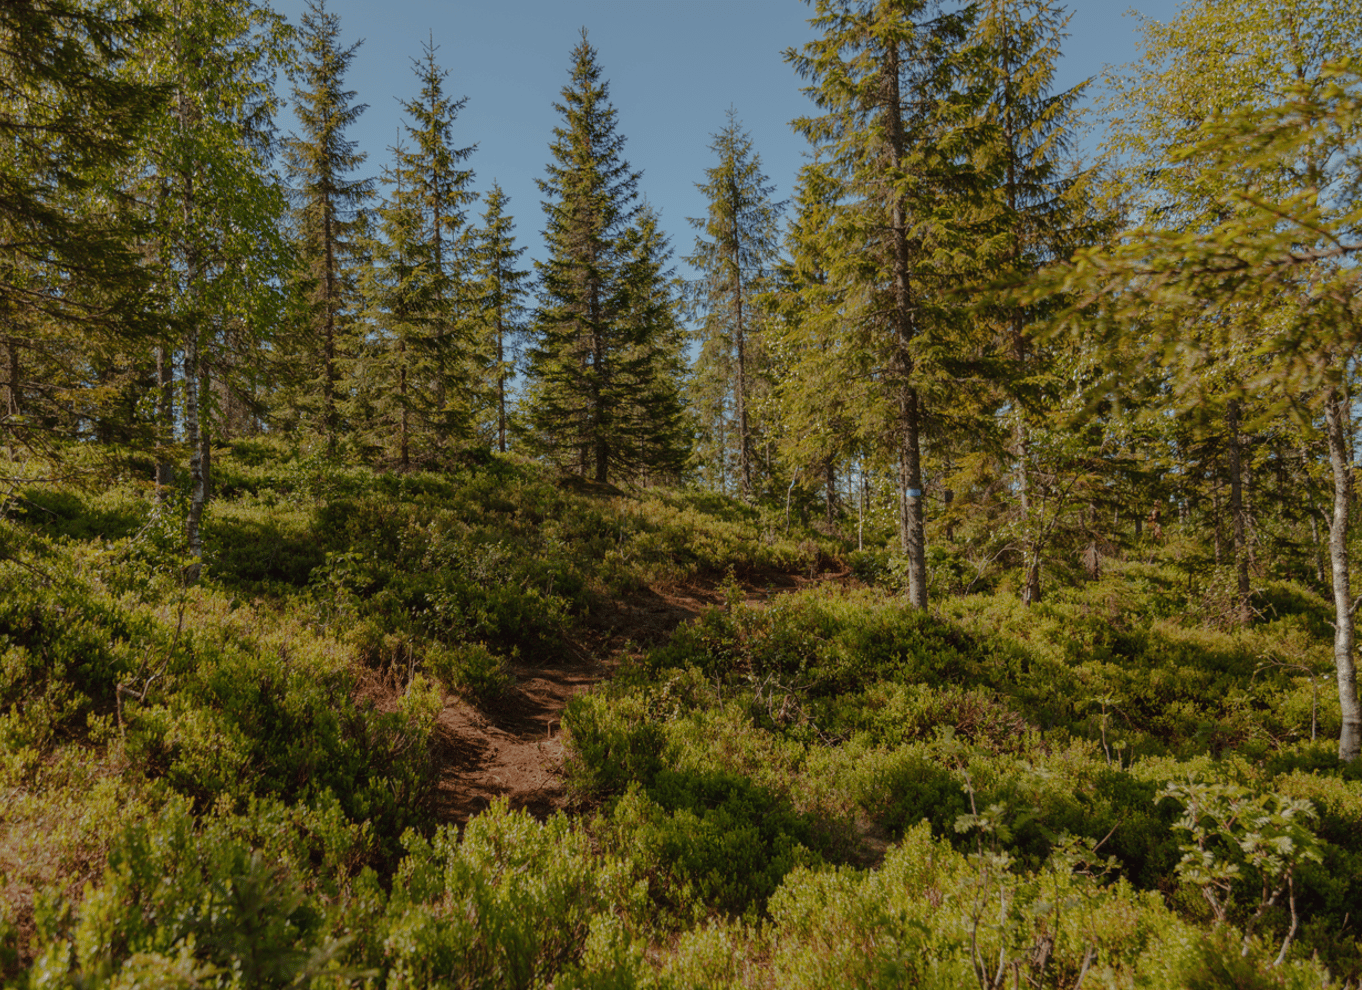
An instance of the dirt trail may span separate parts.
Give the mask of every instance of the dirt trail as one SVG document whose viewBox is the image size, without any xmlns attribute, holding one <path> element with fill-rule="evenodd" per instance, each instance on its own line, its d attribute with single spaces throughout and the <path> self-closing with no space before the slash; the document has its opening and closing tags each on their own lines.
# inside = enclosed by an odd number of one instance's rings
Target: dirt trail
<svg viewBox="0 0 1362 990">
<path fill-rule="evenodd" d="M 662 643 L 677 626 L 724 600 L 720 580 L 697 581 L 678 586 L 648 588 L 607 604 L 601 614 L 594 615 L 574 646 L 575 660 L 541 667 L 526 661 L 511 668 L 517 682 L 504 698 L 493 704 L 474 707 L 451 695 L 439 718 L 437 759 L 441 767 L 433 804 L 440 820 L 461 823 L 486 808 L 497 796 L 506 796 L 512 808 L 523 808 L 543 819 L 564 805 L 566 797 L 562 781 L 563 750 L 560 717 L 569 699 L 609 676 L 627 642 L 644 648 Z M 773 595 L 846 575 L 823 575 L 816 578 L 773 571 L 739 581 L 747 603 L 764 602 Z"/>
</svg>

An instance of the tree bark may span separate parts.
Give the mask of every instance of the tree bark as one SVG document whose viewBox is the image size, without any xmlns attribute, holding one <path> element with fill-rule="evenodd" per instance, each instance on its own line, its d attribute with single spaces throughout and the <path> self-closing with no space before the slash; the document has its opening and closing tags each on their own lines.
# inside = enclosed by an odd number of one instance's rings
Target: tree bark
<svg viewBox="0 0 1362 990">
<path fill-rule="evenodd" d="M 1214 563 L 1218 566 L 1223 563 L 1224 553 L 1224 540 L 1222 510 L 1219 483 L 1217 479 L 1212 490 L 1212 499 L 1214 551 Z"/>
<path fill-rule="evenodd" d="M 916 390 L 909 389 L 903 399 L 900 413 L 906 431 L 900 459 L 900 511 L 903 523 L 903 551 L 908 562 L 908 597 L 910 604 L 920 609 L 926 609 L 928 603 L 920 448 L 918 400 Z"/>
<path fill-rule="evenodd" d="M 858 551 L 864 551 L 864 522 L 867 509 L 869 480 L 862 460 L 859 483 L 858 516 L 857 537 Z"/>
<path fill-rule="evenodd" d="M 336 274 L 337 263 L 333 212 L 334 208 L 328 196 L 323 205 L 324 270 L 323 279 L 324 300 L 323 333 L 323 413 L 327 443 L 328 455 L 332 457 L 336 454 L 338 426 L 335 397 L 338 376 L 336 370 L 336 349 L 335 345 L 338 285 Z"/>
<path fill-rule="evenodd" d="M 1252 614 L 1246 523 L 1243 498 L 1239 408 L 1238 400 L 1231 399 L 1226 406 L 1226 444 L 1230 477 L 1230 508 L 1232 519 L 1237 586 L 1237 619 L 1242 626 L 1251 622 Z"/>
<path fill-rule="evenodd" d="M 750 436 L 746 397 L 747 389 L 745 328 L 743 322 L 743 292 L 740 262 L 740 244 L 735 216 L 735 336 L 736 358 L 735 407 L 739 436 L 739 465 L 743 498 L 750 498 L 752 488 L 751 477 Z"/>
<path fill-rule="evenodd" d="M 498 370 L 498 451 L 503 454 L 507 451 L 506 435 L 507 431 L 506 402 L 505 331 L 502 304 L 498 302 L 495 313 L 496 329 L 496 347 Z M 497 300 L 501 298 L 502 289 L 499 262 L 496 274 L 497 283 L 496 288 Z"/>
<path fill-rule="evenodd" d="M 196 317 L 191 317 L 190 328 L 186 334 L 182 363 L 184 395 L 185 437 L 191 449 L 189 468 L 191 483 L 190 501 L 186 521 L 186 533 L 190 562 L 185 571 L 186 581 L 197 581 L 201 568 L 202 546 L 200 525 L 206 497 L 206 483 L 200 438 L 199 373 L 199 334 Z"/>
<path fill-rule="evenodd" d="M 191 243 L 187 249 L 187 276 L 190 311 L 182 359 L 184 399 L 184 435 L 191 451 L 189 467 L 191 483 L 190 501 L 186 521 L 186 533 L 190 562 L 185 570 L 186 581 L 197 581 L 201 571 L 202 546 L 200 525 L 206 497 L 206 480 L 200 424 L 200 313 L 197 307 L 200 266 L 197 250 Z M 192 176 L 185 174 L 184 179 L 184 217 L 187 231 L 193 231 L 194 193 Z"/>
<path fill-rule="evenodd" d="M 1342 718 L 1339 751 L 1340 760 L 1350 762 L 1358 759 L 1362 741 L 1362 711 L 1359 707 L 1353 652 L 1354 627 L 1347 540 L 1352 493 L 1352 474 L 1345 420 L 1347 415 L 1346 398 L 1341 388 L 1330 390 L 1325 407 L 1329 451 L 1334 483 L 1334 497 L 1329 544 L 1335 611 L 1334 656 Z"/>
<path fill-rule="evenodd" d="M 1025 421 L 1019 411 L 1014 433 L 1022 531 L 1025 543 L 1024 554 L 1024 580 L 1022 594 L 1022 603 L 1029 606 L 1040 601 L 1042 595 L 1040 575 L 1040 537 L 1034 532 L 1030 500 L 1030 477 L 1028 461 L 1029 437 Z"/>
<path fill-rule="evenodd" d="M 406 340 L 399 340 L 399 399 L 400 411 L 399 434 L 399 462 L 401 471 L 406 472 L 410 466 L 410 445 L 409 441 L 410 423 L 408 396 L 408 373 L 406 355 Z"/>
<path fill-rule="evenodd" d="M 200 354 L 200 381 L 199 388 L 200 400 L 198 444 L 203 484 L 203 504 L 213 499 L 211 435 L 213 417 L 211 399 L 213 381 L 209 363 L 204 354 Z"/>
<path fill-rule="evenodd" d="M 903 196 L 896 192 L 891 195 L 891 236 L 893 251 L 894 340 L 893 372 L 899 381 L 900 455 L 900 513 L 903 537 L 903 550 L 908 562 L 908 600 L 914 607 L 925 609 L 928 603 L 920 446 L 921 414 L 918 392 L 911 382 L 913 367 L 911 344 L 917 332 L 916 319 L 911 290 L 907 214 Z M 896 42 L 891 42 L 886 49 L 882 71 L 888 135 L 889 166 L 892 174 L 900 172 L 906 151 L 906 141 L 901 114 L 900 53 Z"/>
<path fill-rule="evenodd" d="M 830 531 L 834 523 L 837 499 L 837 486 L 836 469 L 833 461 L 830 457 L 824 464 L 825 500 L 825 522 Z"/>
<path fill-rule="evenodd" d="M 7 360 L 6 415 L 13 417 L 22 415 L 21 394 L 21 370 L 20 347 L 14 338 L 5 338 L 5 345 Z"/>
</svg>

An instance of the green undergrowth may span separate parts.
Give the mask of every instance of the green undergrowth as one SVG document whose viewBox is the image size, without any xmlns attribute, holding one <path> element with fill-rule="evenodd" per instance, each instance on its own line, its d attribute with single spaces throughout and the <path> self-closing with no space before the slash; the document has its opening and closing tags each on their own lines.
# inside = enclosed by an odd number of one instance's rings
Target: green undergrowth
<svg viewBox="0 0 1362 990">
<path fill-rule="evenodd" d="M 572 738 L 571 780 L 581 795 L 601 805 L 606 834 L 649 880 L 659 914 L 681 936 L 677 959 L 708 952 L 720 985 L 752 979 L 717 964 L 718 955 L 771 959 L 762 976 L 778 985 L 834 986 L 837 972 L 858 972 L 854 985 L 978 985 L 975 964 L 1039 985 L 1072 986 L 1084 967 L 1100 966 L 1108 985 L 1278 986 L 1305 979 L 1313 964 L 1354 977 L 1362 963 L 1352 921 L 1362 894 L 1362 774 L 1334 757 L 1339 707 L 1317 675 L 1328 668 L 1329 643 L 1313 627 L 1325 605 L 1301 588 L 1273 589 L 1298 609 L 1232 633 L 1180 622 L 1164 607 L 1162 575 L 1137 566 L 1033 608 L 994 595 L 954 599 L 923 615 L 884 591 L 825 588 L 779 597 L 766 608 L 745 606 L 737 595 L 619 674 L 605 690 L 573 700 L 563 721 Z M 885 874 L 926 858 L 957 864 L 945 888 L 894 887 Z M 1272 965 L 1293 923 L 1288 900 L 1295 900 L 1297 927 L 1282 965 Z M 724 920 L 702 937 L 694 925 L 717 908 Z M 882 867 L 865 872 L 887 840 L 890 851 Z M 1057 899 L 1084 909 L 1063 920 Z M 975 925 L 993 940 L 982 953 Z M 1063 895 L 1039 892 L 1053 881 Z M 1286 960 L 1303 961 L 1292 978 Z"/>
<path fill-rule="evenodd" d="M 493 702 L 513 682 L 511 667 L 519 657 L 550 664 L 570 655 L 569 642 L 607 599 L 657 581 L 680 581 L 734 568 L 751 572 L 815 568 L 835 547 L 806 531 L 788 534 L 756 510 L 730 501 L 684 492 L 567 485 L 533 465 L 492 457 L 441 473 L 387 475 L 300 456 L 273 442 L 244 443 L 215 457 L 215 497 L 204 517 L 204 562 L 198 580 L 188 580 L 184 491 L 159 497 L 150 485 L 107 475 L 59 485 L 36 478 L 11 490 L 0 519 L 0 970 L 8 979 L 275 984 L 333 941 L 354 956 L 353 940 L 334 935 L 341 916 L 317 904 L 368 894 L 370 887 L 389 897 L 417 842 L 435 835 L 431 804 L 439 714 L 451 692 L 478 704 Z M 274 925 L 281 956 L 254 977 L 220 968 L 236 950 L 214 940 L 249 939 L 254 923 Z M 109 942 L 87 952 L 88 911 L 110 912 Z M 127 865 L 142 862 L 119 843 L 143 842 L 160 865 Z M 146 905 L 162 897 L 169 922 L 145 922 Z M 213 927 L 236 910 L 243 928 L 228 935 Z M 151 967 L 142 977 L 123 973 L 128 960 Z M 278 887 L 281 900 L 241 901 Z M 90 899 L 123 883 L 131 893 Z M 327 947 L 327 966 L 345 954 Z"/>
<path fill-rule="evenodd" d="M 637 587 L 709 574 L 816 571 L 837 555 L 837 545 L 760 510 L 709 494 L 562 483 L 531 465 L 494 457 L 439 474 L 380 475 L 254 441 L 219 456 L 201 580 L 184 581 L 183 503 L 134 482 L 20 486 L 6 503 L 0 538 L 0 973 L 24 987 L 1121 987 L 1320 987 L 1362 977 L 1355 922 L 1362 899 L 1362 775 L 1333 758 L 1340 713 L 1331 688 L 1326 604 L 1302 586 L 1266 583 L 1255 624 L 1240 631 L 1208 620 L 1208 596 L 1175 564 L 1110 562 L 1102 580 L 1062 589 L 1028 610 L 1003 593 L 945 598 L 926 615 L 907 609 L 891 587 L 813 588 L 750 607 L 734 582 L 725 601 L 651 651 L 632 651 L 611 681 L 573 700 L 563 718 L 574 812 L 542 822 L 499 802 L 461 828 L 435 821 L 429 799 L 440 749 L 438 718 L 451 693 L 493 704 L 519 658 L 555 663 L 596 609 Z"/>
</svg>

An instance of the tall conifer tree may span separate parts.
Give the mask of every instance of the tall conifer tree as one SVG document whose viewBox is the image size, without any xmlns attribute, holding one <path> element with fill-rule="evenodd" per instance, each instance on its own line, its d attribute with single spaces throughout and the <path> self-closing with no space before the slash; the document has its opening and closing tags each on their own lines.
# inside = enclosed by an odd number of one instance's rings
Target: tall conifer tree
<svg viewBox="0 0 1362 990">
<path fill-rule="evenodd" d="M 339 351 L 352 313 L 354 269 L 361 210 L 373 193 L 372 179 L 351 177 L 368 157 L 345 133 L 368 106 L 354 103 L 356 92 L 344 89 L 344 78 L 362 41 L 342 48 L 339 18 L 326 10 L 325 0 L 310 0 L 300 26 L 301 59 L 292 71 L 294 106 L 303 134 L 289 136 L 284 143 L 285 158 L 295 197 L 295 233 L 309 291 L 303 349 L 312 356 L 316 384 L 306 390 L 319 393 L 321 426 L 330 452 L 335 450 L 339 430 L 338 393 L 343 355 Z"/>
<path fill-rule="evenodd" d="M 506 211 L 510 199 L 496 182 L 486 195 L 482 226 L 474 231 L 474 247 L 471 266 L 470 303 L 475 336 L 474 349 L 480 357 L 482 387 L 488 412 L 485 432 L 495 449 L 503 453 L 507 451 L 509 388 L 519 368 L 521 347 L 526 329 L 523 302 L 526 295 L 529 272 L 516 267 L 526 248 L 515 246 L 513 217 Z"/>
<path fill-rule="evenodd" d="M 438 48 L 431 37 L 424 45 L 421 57 L 412 61 L 420 89 L 419 96 L 401 103 L 407 120 L 403 126 L 410 144 L 394 155 L 394 176 L 404 188 L 405 201 L 419 219 L 416 231 L 426 258 L 430 286 L 425 347 L 431 364 L 420 386 L 430 394 L 429 414 L 424 418 L 438 446 L 450 435 L 466 435 L 470 421 L 469 379 L 475 375 L 468 320 L 472 304 L 468 297 L 473 245 L 466 209 L 478 198 L 471 185 L 475 173 L 465 165 L 476 149 L 476 145 L 460 146 L 454 135 L 458 115 L 467 104 L 467 97 L 453 98 L 445 90 L 448 73 L 437 61 Z"/>
<path fill-rule="evenodd" d="M 29 0 L 0 4 L 0 244 L 0 346 L 4 354 L 0 429 L 5 441 L 45 441 L 48 430 L 75 428 L 73 390 L 88 384 L 79 368 L 98 354 L 136 342 L 139 347 L 164 329 L 163 299 L 156 290 L 157 272 L 136 245 L 150 234 L 147 218 L 121 190 L 122 170 L 142 146 L 146 130 L 165 106 L 167 88 L 121 71 L 141 45 L 150 43 L 164 25 L 146 9 L 120 12 L 72 0 Z"/>
<path fill-rule="evenodd" d="M 825 486 L 830 467 L 857 451 L 864 453 L 881 447 L 892 432 L 887 423 L 885 397 L 869 386 L 873 377 L 867 373 L 868 354 L 853 337 L 835 331 L 837 314 L 845 308 L 847 287 L 829 280 L 828 242 L 821 235 L 839 209 L 840 184 L 830 180 L 819 161 L 801 168 L 793 197 L 794 213 L 785 232 L 786 256 L 779 267 L 776 283 L 770 296 L 774 317 L 769 335 L 778 387 L 779 447 L 789 478 L 789 493 L 792 497 L 795 487 L 807 488 L 822 474 Z"/>
<path fill-rule="evenodd" d="M 529 354 L 529 388 L 525 397 L 532 442 L 555 460 L 603 483 L 639 446 L 636 437 L 623 434 L 625 411 L 650 384 L 655 355 L 649 335 L 659 331 L 659 322 L 640 316 L 658 287 L 642 282 L 662 276 L 638 252 L 638 245 L 650 239 L 638 230 L 637 173 L 622 157 L 624 137 L 616 131 L 616 114 L 597 62 L 597 53 L 584 34 L 572 54 L 571 78 L 555 108 L 563 116 L 550 148 L 553 158 L 539 187 L 545 196 L 547 260 L 538 264 L 541 300 L 536 315 L 537 342 Z"/>
<path fill-rule="evenodd" d="M 1074 112 L 1085 86 L 1081 85 L 1057 94 L 1051 88 L 1069 15 L 1052 0 L 985 0 L 974 36 L 981 47 L 981 81 L 992 93 L 985 115 L 992 128 L 998 238 L 991 245 L 994 266 L 1005 281 L 1022 281 L 1041 266 L 1067 257 L 1084 236 L 1085 219 L 1073 193 L 1084 177 L 1073 174 L 1066 159 L 1075 125 Z M 1003 378 L 1003 390 L 1012 408 L 1012 453 L 1024 557 L 1023 601 L 1029 604 L 1041 600 L 1041 553 L 1047 526 L 1032 511 L 1037 487 L 1044 485 L 1031 443 L 1032 421 L 1048 396 L 1047 376 L 1034 337 L 1057 307 L 1053 301 L 1043 306 L 1022 306 L 1012 298 L 990 314 L 1000 326 L 1001 343 L 1010 359 Z"/>
<path fill-rule="evenodd" d="M 366 309 L 377 331 L 363 342 L 361 366 L 355 366 L 356 414 L 379 428 L 373 442 L 382 447 L 395 438 L 395 459 L 403 470 L 411 466 L 414 443 L 437 449 L 453 434 L 466 434 L 471 404 L 469 330 L 464 316 L 470 231 L 466 227 L 465 207 L 475 196 L 468 187 L 474 173 L 460 166 L 475 149 L 452 147 L 454 122 L 466 99 L 449 99 L 443 88 L 447 73 L 436 62 L 437 47 L 430 41 L 413 64 L 420 87 L 420 96 L 402 103 L 407 117 L 397 143 L 391 148 L 393 165 L 383 172 L 387 193 L 368 247 L 369 262 L 362 279 Z"/>
<path fill-rule="evenodd" d="M 962 280 L 957 265 L 977 244 L 977 203 L 982 178 L 975 172 L 980 94 L 969 84 L 966 45 L 973 9 L 945 10 L 931 0 L 810 0 L 816 7 L 811 23 L 823 36 L 786 56 L 811 84 L 806 90 L 825 113 L 794 123 L 824 153 L 823 180 L 840 186 L 842 199 L 817 236 L 825 240 L 830 279 L 846 288 L 846 311 L 820 314 L 823 333 L 856 335 L 894 411 L 890 441 L 898 456 L 900 521 L 910 603 L 922 609 L 928 604 L 922 458 L 928 399 L 947 365 L 969 351 L 957 338 L 964 316 L 943 295 Z"/>
<path fill-rule="evenodd" d="M 369 443 L 376 451 L 387 447 L 402 471 L 411 467 L 414 425 L 430 418 L 433 402 L 435 336 L 449 307 L 442 297 L 447 287 L 436 268 L 419 201 L 398 169 L 387 169 L 383 177 L 390 185 L 389 194 L 376 212 L 373 235 L 366 239 L 366 261 L 359 282 L 359 293 L 365 301 L 365 314 L 371 329 L 359 351 L 352 376 L 352 417 L 356 426 L 368 425 Z M 400 143 L 392 149 L 394 159 L 400 161 L 405 149 Z"/>
<path fill-rule="evenodd" d="M 693 254 L 684 259 L 701 274 L 698 301 L 705 314 L 696 373 L 708 400 L 699 406 L 701 430 L 708 434 L 733 438 L 738 486 L 743 497 L 752 495 L 754 458 L 753 441 L 752 379 L 761 372 L 760 343 L 754 331 L 760 322 L 759 297 L 768 287 L 771 267 L 778 251 L 780 205 L 769 198 L 774 189 L 762 170 L 761 159 L 731 108 L 724 129 L 714 136 L 710 146 L 719 162 L 705 171 L 706 181 L 696 186 L 708 198 L 708 216 L 689 220 L 698 231 Z M 720 439 L 711 456 L 728 461 L 727 444 Z"/>
<path fill-rule="evenodd" d="M 678 316 L 679 301 L 673 289 L 673 270 L 665 266 L 673 255 L 655 210 L 646 202 L 623 245 L 625 258 L 621 271 L 621 290 L 628 303 L 622 318 L 632 332 L 634 343 L 622 356 L 617 392 L 619 407 L 616 417 L 618 460 L 623 473 L 643 484 L 659 481 L 679 484 L 691 450 L 687 433 L 683 394 L 686 386 L 685 333 Z"/>
</svg>

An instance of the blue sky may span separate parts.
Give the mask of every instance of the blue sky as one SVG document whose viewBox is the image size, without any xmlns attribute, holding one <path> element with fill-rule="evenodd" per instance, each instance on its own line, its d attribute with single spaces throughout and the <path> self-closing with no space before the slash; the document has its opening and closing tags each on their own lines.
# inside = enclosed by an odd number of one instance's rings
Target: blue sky
<svg viewBox="0 0 1362 990">
<path fill-rule="evenodd" d="M 644 173 L 639 189 L 659 210 L 678 257 L 689 252 L 695 236 L 685 218 L 704 215 L 705 201 L 695 187 L 712 161 L 709 137 L 723 126 L 727 108 L 735 106 L 781 199 L 788 196 L 807 143 L 790 129 L 788 122 L 811 108 L 782 52 L 810 40 L 809 6 L 797 0 L 500 0 L 494 3 L 439 2 L 435 0 L 328 0 L 328 9 L 340 16 L 345 42 L 364 39 L 346 82 L 369 107 L 350 133 L 370 155 L 364 172 L 379 175 L 402 119 L 398 102 L 419 92 L 410 61 L 433 33 L 451 94 L 469 98 L 457 124 L 461 143 L 478 145 L 470 163 L 480 192 L 497 180 L 509 196 L 520 242 L 539 255 L 542 214 L 535 179 L 543 176 L 552 129 L 560 120 L 551 107 L 568 78 L 569 56 L 584 26 L 599 53 L 631 164 Z M 1138 0 L 1132 7 L 1102 0 L 1078 0 L 1057 84 L 1064 88 L 1136 57 L 1137 12 L 1158 21 L 1172 18 L 1181 4 L 1175 0 Z M 305 0 L 272 0 L 272 6 L 296 25 L 305 9 Z"/>
</svg>

